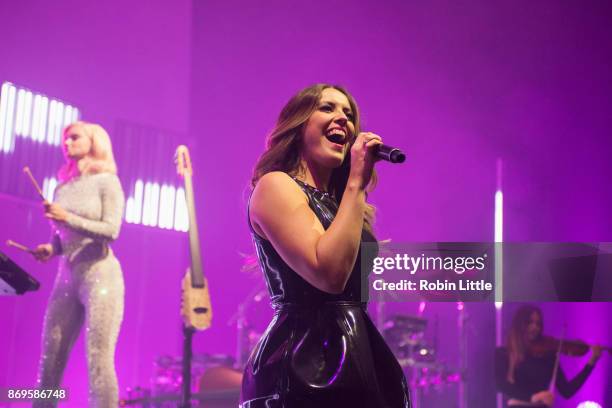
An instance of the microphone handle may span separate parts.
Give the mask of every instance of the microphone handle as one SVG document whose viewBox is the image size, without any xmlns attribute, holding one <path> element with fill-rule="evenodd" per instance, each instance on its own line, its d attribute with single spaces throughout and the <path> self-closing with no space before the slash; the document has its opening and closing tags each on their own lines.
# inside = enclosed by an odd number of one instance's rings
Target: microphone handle
<svg viewBox="0 0 612 408">
<path fill-rule="evenodd" d="M 384 144 L 379 146 L 376 152 L 376 156 L 381 159 L 393 163 L 403 163 L 405 160 L 405 155 L 400 149 L 389 146 Z"/>
</svg>

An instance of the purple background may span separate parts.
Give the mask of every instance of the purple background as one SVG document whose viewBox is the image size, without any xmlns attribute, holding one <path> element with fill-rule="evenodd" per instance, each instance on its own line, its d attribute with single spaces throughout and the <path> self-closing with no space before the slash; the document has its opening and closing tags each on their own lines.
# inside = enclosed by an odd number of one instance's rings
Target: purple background
<svg viewBox="0 0 612 408">
<path fill-rule="evenodd" d="M 264 5 L 240 1 L 51 2 L 28 1 L 0 3 L 0 79 L 71 102 L 81 108 L 84 119 L 102 124 L 111 135 L 122 120 L 169 131 L 192 149 L 196 195 L 205 270 L 209 278 L 215 316 L 213 328 L 196 336 L 195 351 L 234 354 L 236 328 L 226 323 L 253 287 L 261 282 L 260 273 L 241 273 L 242 253 L 253 252 L 246 223 L 245 199 L 251 171 L 281 107 L 296 90 L 315 82 L 340 83 L 353 93 L 362 109 L 364 128 L 382 135 L 386 142 L 403 148 L 409 158 L 404 166 L 379 165 L 380 183 L 370 200 L 378 207 L 378 237 L 401 241 L 484 241 L 493 239 L 493 201 L 496 159 L 504 159 L 505 241 L 612 241 L 611 135 L 612 81 L 608 70 L 612 62 L 611 7 L 604 2 L 511 1 L 491 2 L 316 1 L 297 3 L 270 1 Z M 188 262 L 185 234 L 126 224 L 114 248 L 123 266 L 126 282 L 126 309 L 116 357 L 121 390 L 134 385 L 148 386 L 156 355 L 180 353 L 179 280 Z M 41 280 L 42 289 L 21 298 L 0 298 L 0 387 L 33 385 L 40 346 L 41 323 L 57 262 L 42 266 L 13 250 L 6 250 L 17 262 Z M 493 406 L 489 368 L 493 335 L 492 305 L 470 305 L 470 406 Z M 564 318 L 569 323 L 568 336 L 606 344 L 612 344 L 611 304 L 549 305 L 544 307 L 547 331 L 560 333 Z M 0 242 L 10 238 L 31 245 L 47 240 L 49 230 L 36 202 L 0 196 Z M 431 305 L 425 315 L 438 321 L 440 354 L 452 366 L 457 366 L 456 313 L 450 305 Z M 612 407 L 610 357 L 605 354 L 588 382 L 564 408 L 589 398 Z M 73 351 L 63 382 L 71 391 L 72 406 L 83 406 L 86 396 L 86 372 L 82 336 Z M 249 309 L 249 317 L 261 330 L 271 314 L 263 300 Z M 416 304 L 389 306 L 389 313 L 416 313 Z M 576 372 L 585 359 L 562 361 L 567 372 Z M 125 159 L 118 167 L 128 170 L 130 163 Z M 167 157 L 157 157 L 162 167 Z"/>
</svg>

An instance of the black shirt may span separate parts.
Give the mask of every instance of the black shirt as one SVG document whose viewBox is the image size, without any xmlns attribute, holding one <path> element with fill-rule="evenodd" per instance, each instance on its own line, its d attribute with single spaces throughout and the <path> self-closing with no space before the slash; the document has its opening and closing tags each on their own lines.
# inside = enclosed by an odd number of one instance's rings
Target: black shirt
<svg viewBox="0 0 612 408">
<path fill-rule="evenodd" d="M 526 355 L 523 361 L 516 366 L 514 376 L 514 383 L 508 382 L 507 378 L 509 362 L 509 358 L 507 349 L 501 347 L 496 349 L 495 364 L 495 373 L 497 389 L 507 397 L 526 401 L 530 401 L 532 395 L 544 390 L 548 390 L 554 367 L 556 357 L 556 353 L 550 353 L 541 357 Z M 560 365 L 559 366 L 555 385 L 560 394 L 566 399 L 572 397 L 580 388 L 584 383 L 592 371 L 594 366 L 590 364 L 586 364 L 584 368 L 569 382 Z"/>
</svg>

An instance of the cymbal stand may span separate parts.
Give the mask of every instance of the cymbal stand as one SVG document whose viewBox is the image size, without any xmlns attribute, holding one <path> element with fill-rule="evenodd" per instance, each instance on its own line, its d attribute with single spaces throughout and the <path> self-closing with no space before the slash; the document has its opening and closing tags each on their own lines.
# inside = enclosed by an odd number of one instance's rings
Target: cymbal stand
<svg viewBox="0 0 612 408">
<path fill-rule="evenodd" d="M 246 363 L 245 337 L 246 331 L 248 327 L 248 323 L 246 317 L 246 313 L 248 308 L 252 303 L 261 301 L 265 294 L 266 290 L 262 288 L 264 282 L 260 282 L 246 297 L 243 302 L 239 304 L 237 311 L 234 314 L 228 321 L 228 325 L 236 324 L 237 335 L 235 365 L 236 368 L 243 368 Z"/>
</svg>

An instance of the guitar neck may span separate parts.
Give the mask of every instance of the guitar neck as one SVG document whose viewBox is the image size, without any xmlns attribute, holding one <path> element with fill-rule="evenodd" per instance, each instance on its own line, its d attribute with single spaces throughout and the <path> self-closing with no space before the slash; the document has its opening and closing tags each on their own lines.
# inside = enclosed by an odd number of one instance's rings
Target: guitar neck
<svg viewBox="0 0 612 408">
<path fill-rule="evenodd" d="M 201 256 L 197 221 L 196 216 L 193 188 L 191 175 L 187 174 L 185 178 L 186 202 L 188 211 L 189 227 L 189 241 L 191 261 L 191 274 L 192 286 L 200 288 L 204 287 L 204 280 Z"/>
</svg>

